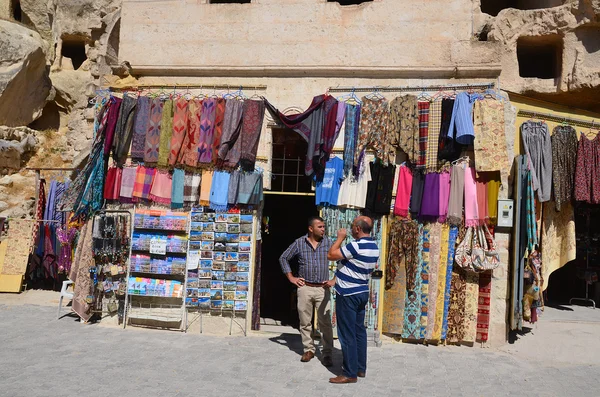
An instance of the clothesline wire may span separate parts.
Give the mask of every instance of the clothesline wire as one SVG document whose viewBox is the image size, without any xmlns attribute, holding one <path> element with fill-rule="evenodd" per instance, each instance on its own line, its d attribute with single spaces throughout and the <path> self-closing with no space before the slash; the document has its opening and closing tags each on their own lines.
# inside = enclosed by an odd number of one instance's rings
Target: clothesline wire
<svg viewBox="0 0 600 397">
<path fill-rule="evenodd" d="M 141 83 L 134 86 L 120 87 L 110 86 L 101 88 L 97 91 L 134 91 L 140 89 L 147 89 L 151 88 L 180 90 L 193 89 L 207 89 L 232 90 L 230 89 L 239 90 L 246 90 L 257 91 L 261 90 L 263 91 L 267 89 L 267 85 L 246 85 L 224 84 L 169 84 Z"/>
<path fill-rule="evenodd" d="M 394 92 L 417 91 L 430 91 L 453 90 L 465 90 L 474 89 L 483 90 L 495 88 L 495 83 L 491 82 L 491 83 L 458 84 L 452 85 L 406 86 L 380 86 L 358 87 L 352 87 L 348 86 L 342 87 L 338 86 L 329 88 L 327 92 Z"/>
<path fill-rule="evenodd" d="M 600 128 L 600 123 L 596 123 L 595 120 L 590 121 L 579 119 L 574 118 L 562 117 L 557 115 L 546 113 L 540 113 L 532 111 L 526 110 L 519 110 L 517 115 L 521 117 L 528 117 L 542 120 L 568 124 L 575 125 L 580 127 L 593 128 Z"/>
</svg>

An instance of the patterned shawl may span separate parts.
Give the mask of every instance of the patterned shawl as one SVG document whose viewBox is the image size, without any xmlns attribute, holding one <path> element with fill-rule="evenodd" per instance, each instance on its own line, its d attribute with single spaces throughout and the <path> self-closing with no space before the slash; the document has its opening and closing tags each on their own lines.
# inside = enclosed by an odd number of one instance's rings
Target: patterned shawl
<svg viewBox="0 0 600 397">
<path fill-rule="evenodd" d="M 213 155 L 212 154 L 212 150 L 214 139 L 214 134 L 217 99 L 215 98 L 208 98 L 202 101 L 202 112 L 200 122 L 200 130 L 198 150 L 198 162 L 206 164 L 212 162 Z"/>
<path fill-rule="evenodd" d="M 438 171 L 438 144 L 441 125 L 442 109 L 442 100 L 438 100 L 430 103 L 427 147 L 426 162 L 426 169 L 429 171 Z"/>
<path fill-rule="evenodd" d="M 356 176 L 358 175 L 355 173 L 356 167 L 354 162 L 356 145 L 358 137 L 358 129 L 360 121 L 360 105 L 347 104 L 346 107 L 345 123 L 344 146 L 344 153 L 343 157 L 344 161 L 344 175 L 347 176 L 352 173 Z"/>
<path fill-rule="evenodd" d="M 218 153 L 219 162 L 231 167 L 235 167 L 239 161 L 241 141 L 238 139 L 241 131 L 244 103 L 245 102 L 233 99 L 228 99 L 226 103 L 221 141 Z"/>
<path fill-rule="evenodd" d="M 160 141 L 162 117 L 164 102 L 158 97 L 152 100 L 150 107 L 150 112 L 148 125 L 148 129 L 146 135 L 144 158 L 145 163 L 158 163 Z"/>
<path fill-rule="evenodd" d="M 159 151 L 158 160 L 158 167 L 165 168 L 168 166 L 168 161 L 170 153 L 170 144 L 172 136 L 173 128 L 173 101 L 169 99 L 164 103 L 161 122 L 160 135 Z"/>
<path fill-rule="evenodd" d="M 178 163 L 186 165 L 190 167 L 196 167 L 198 160 L 198 148 L 200 132 L 200 120 L 202 109 L 202 101 L 194 99 L 188 102 L 188 119 L 187 134 L 184 139 L 182 148 L 179 155 Z"/>
<path fill-rule="evenodd" d="M 113 147 L 113 158 L 118 167 L 122 167 L 126 162 L 128 153 L 131 145 L 133 133 L 133 126 L 135 111 L 137 103 L 137 99 L 128 95 L 124 95 L 117 123 Z"/>
<path fill-rule="evenodd" d="M 148 200 L 152 184 L 156 170 L 155 168 L 148 168 L 143 166 L 139 166 L 137 170 L 135 183 L 132 195 L 133 195 L 134 199 L 141 199 Z"/>
<path fill-rule="evenodd" d="M 149 196 L 151 200 L 157 203 L 168 206 L 171 204 L 172 178 L 168 172 L 161 170 L 155 172 Z"/>
<path fill-rule="evenodd" d="M 170 145 L 169 161 L 169 165 L 174 166 L 177 162 L 187 132 L 188 120 L 188 101 L 184 98 L 180 96 L 175 103 L 174 109 L 172 133 Z"/>
<path fill-rule="evenodd" d="M 254 171 L 254 168 L 258 146 L 262 128 L 265 110 L 265 104 L 263 100 L 248 100 L 244 102 L 243 120 L 241 134 L 241 148 L 240 165 L 244 170 L 249 172 Z"/>
<path fill-rule="evenodd" d="M 136 180 L 136 176 L 138 167 L 136 166 L 128 166 L 123 168 L 122 178 L 121 180 L 120 197 L 123 202 L 126 202 L 132 199 L 133 195 L 134 185 Z"/>
<path fill-rule="evenodd" d="M 389 104 L 386 98 L 378 99 L 371 99 L 363 96 L 362 101 L 359 135 L 354 160 L 356 164 L 361 164 L 361 160 L 368 146 L 374 149 L 376 158 L 380 159 L 385 167 L 388 165 L 393 152 L 391 134 L 389 134 Z"/>
<path fill-rule="evenodd" d="M 144 158 L 146 134 L 148 129 L 150 106 L 151 99 L 147 97 L 139 97 L 137 103 L 135 114 L 135 118 L 133 130 L 133 135 L 131 149 L 131 158 L 139 160 Z"/>
<path fill-rule="evenodd" d="M 236 170 L 231 173 L 229 184 L 228 193 L 228 203 L 229 205 L 233 205 L 237 204 L 238 194 L 238 189 L 240 178 L 240 171 Z"/>
<path fill-rule="evenodd" d="M 218 98 L 217 101 L 214 130 L 214 136 L 212 144 L 212 163 L 216 164 L 218 157 L 218 152 L 220 145 L 223 132 L 224 123 L 226 106 L 226 100 L 223 98 Z"/>
<path fill-rule="evenodd" d="M 111 152 L 112 146 L 120 108 L 122 102 L 121 98 L 111 96 L 109 101 L 113 102 L 108 111 L 108 118 L 107 118 L 104 136 L 104 156 L 106 156 Z"/>
<path fill-rule="evenodd" d="M 446 274 L 446 281 L 444 295 L 443 314 L 441 336 L 442 340 L 446 339 L 448 327 L 448 314 L 450 303 L 451 286 L 452 282 L 455 247 L 458 234 L 458 227 L 453 225 L 450 228 L 448 240 L 448 250 Z"/>
<path fill-rule="evenodd" d="M 198 203 L 199 197 L 199 191 L 201 183 L 201 174 L 188 172 L 185 172 L 184 182 L 183 201 L 186 206 L 190 205 L 194 205 Z"/>
<path fill-rule="evenodd" d="M 418 102 L 419 135 L 419 148 L 416 166 L 419 168 L 425 168 L 426 164 L 428 143 L 429 114 L 430 103 L 428 102 Z"/>
</svg>

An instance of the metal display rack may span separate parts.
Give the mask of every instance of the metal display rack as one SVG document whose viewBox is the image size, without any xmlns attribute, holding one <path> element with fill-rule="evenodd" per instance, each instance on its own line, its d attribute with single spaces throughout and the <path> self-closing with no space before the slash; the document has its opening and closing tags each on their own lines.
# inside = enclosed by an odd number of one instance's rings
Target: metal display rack
<svg viewBox="0 0 600 397">
<path fill-rule="evenodd" d="M 138 211 L 137 205 L 134 212 L 134 220 L 132 224 L 131 253 L 127 274 L 128 286 L 125 301 L 125 309 L 123 325 L 125 329 L 128 322 L 132 325 L 155 328 L 177 329 L 186 332 L 187 312 L 185 306 L 185 295 L 187 280 L 187 272 L 184 266 L 183 274 L 167 274 L 149 271 L 140 271 L 132 268 L 133 261 L 131 254 L 142 253 L 148 254 L 152 259 L 173 256 L 186 259 L 189 246 L 189 238 L 184 252 L 165 252 L 165 254 L 156 254 L 144 249 L 138 249 L 133 247 L 133 237 L 134 231 L 142 231 L 155 233 L 156 235 L 165 237 L 169 234 L 189 237 L 191 221 L 188 213 L 164 210 Z M 144 295 L 132 293 L 130 288 L 129 281 L 131 277 L 143 277 L 141 276 L 163 281 L 172 280 L 181 281 L 181 293 L 177 296 Z M 181 230 L 153 228 L 136 227 L 135 219 L 138 214 L 161 217 L 176 214 L 186 214 L 186 228 Z"/>
</svg>

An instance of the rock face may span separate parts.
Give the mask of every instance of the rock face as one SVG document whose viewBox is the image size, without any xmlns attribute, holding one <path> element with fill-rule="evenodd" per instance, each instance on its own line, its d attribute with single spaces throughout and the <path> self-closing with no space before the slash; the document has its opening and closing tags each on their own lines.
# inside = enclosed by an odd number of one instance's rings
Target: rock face
<svg viewBox="0 0 600 397">
<path fill-rule="evenodd" d="M 16 23 L 0 20 L 0 125 L 19 126 L 27 125 L 39 117 L 51 90 L 51 83 L 46 69 L 46 51 L 47 45 L 38 33 Z"/>
</svg>

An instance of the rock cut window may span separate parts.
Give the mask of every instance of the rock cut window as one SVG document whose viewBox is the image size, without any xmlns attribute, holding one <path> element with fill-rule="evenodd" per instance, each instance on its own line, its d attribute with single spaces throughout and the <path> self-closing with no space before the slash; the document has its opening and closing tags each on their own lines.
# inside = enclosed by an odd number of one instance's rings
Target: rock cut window
<svg viewBox="0 0 600 397">
<path fill-rule="evenodd" d="M 532 36 L 520 37 L 517 42 L 517 55 L 519 67 L 519 77 L 530 78 L 551 79 L 560 77 L 562 62 L 562 38 L 557 35 L 549 35 L 545 36 Z"/>
</svg>

